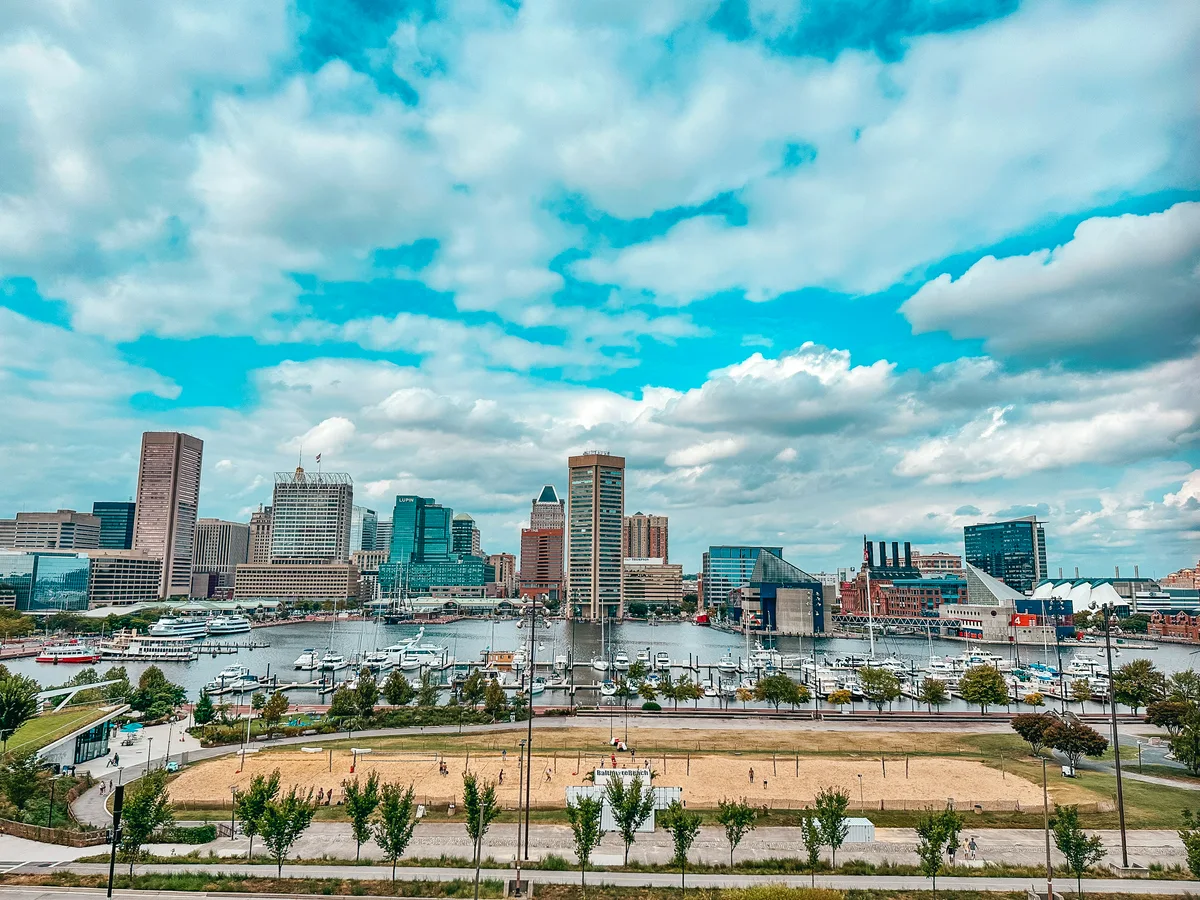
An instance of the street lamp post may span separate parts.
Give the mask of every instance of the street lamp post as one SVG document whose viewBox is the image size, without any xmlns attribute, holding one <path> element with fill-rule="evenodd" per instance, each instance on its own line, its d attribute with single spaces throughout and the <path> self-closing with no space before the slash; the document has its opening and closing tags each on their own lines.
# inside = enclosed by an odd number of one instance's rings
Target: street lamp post
<svg viewBox="0 0 1200 900">
<path fill-rule="evenodd" d="M 859 784 L 860 790 L 860 812 L 865 808 L 865 802 L 863 792 L 863 788 L 862 775 L 860 772 L 857 776 Z"/>
<path fill-rule="evenodd" d="M 149 775 L 152 753 L 152 747 L 153 739 L 151 736 L 148 740 L 148 749 L 147 753 L 146 774 Z"/>
<path fill-rule="evenodd" d="M 1113 611 L 1110 606 L 1104 605 L 1099 608 L 1104 617 L 1104 628 L 1108 681 L 1109 704 L 1116 779 L 1116 788 L 1123 868 L 1128 868 L 1128 860 L 1125 817 L 1124 810 L 1121 762 L 1112 661 L 1111 634 L 1111 618 Z"/>
</svg>

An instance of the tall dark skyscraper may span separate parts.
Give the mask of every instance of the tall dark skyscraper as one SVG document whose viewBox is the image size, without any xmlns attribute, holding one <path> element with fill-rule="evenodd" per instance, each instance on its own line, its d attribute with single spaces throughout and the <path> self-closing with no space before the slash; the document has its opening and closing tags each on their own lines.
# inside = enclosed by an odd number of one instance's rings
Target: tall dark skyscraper
<svg viewBox="0 0 1200 900">
<path fill-rule="evenodd" d="M 1013 520 L 964 527 L 965 562 L 981 569 L 1017 591 L 1025 592 L 1030 591 L 1047 576 L 1047 563 L 1044 525 L 1032 516 Z"/>
<path fill-rule="evenodd" d="M 134 502 L 96 501 L 93 505 L 92 514 L 101 520 L 99 544 L 100 549 L 132 549 L 136 505 Z"/>
</svg>

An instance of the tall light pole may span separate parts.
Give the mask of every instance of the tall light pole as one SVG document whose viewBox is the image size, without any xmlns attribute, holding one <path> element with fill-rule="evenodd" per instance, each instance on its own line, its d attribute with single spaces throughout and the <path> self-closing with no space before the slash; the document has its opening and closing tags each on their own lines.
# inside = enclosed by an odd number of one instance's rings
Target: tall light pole
<svg viewBox="0 0 1200 900">
<path fill-rule="evenodd" d="M 1123 869 L 1129 867 L 1128 859 L 1125 818 L 1123 800 L 1122 773 L 1112 661 L 1111 636 L 1111 624 L 1112 608 L 1106 604 L 1098 607 L 1104 618 L 1104 627 L 1112 740 L 1115 767 L 1117 798 Z"/>
<path fill-rule="evenodd" d="M 1051 854 L 1047 776 L 1047 763 L 1045 757 L 1042 757 L 1042 768 L 1044 819 L 1045 847 L 1047 889 L 1046 896 L 1047 900 L 1053 900 L 1054 896 L 1053 889 L 1053 871 L 1051 859 Z"/>
<path fill-rule="evenodd" d="M 527 740 L 526 751 L 528 755 L 525 770 L 525 776 L 524 859 L 529 860 L 530 800 L 532 776 L 532 734 L 533 712 L 533 683 L 535 672 L 535 661 L 536 643 L 534 637 L 537 619 L 537 601 L 531 597 L 529 604 L 530 616 L 530 637 L 529 652 L 527 656 L 528 664 Z"/>
</svg>

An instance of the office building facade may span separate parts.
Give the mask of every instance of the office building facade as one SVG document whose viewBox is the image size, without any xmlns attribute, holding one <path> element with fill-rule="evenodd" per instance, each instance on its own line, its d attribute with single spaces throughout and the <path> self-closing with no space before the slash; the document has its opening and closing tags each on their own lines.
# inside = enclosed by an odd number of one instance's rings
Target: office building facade
<svg viewBox="0 0 1200 900">
<path fill-rule="evenodd" d="M 516 597 L 518 593 L 517 560 L 513 554 L 505 553 L 487 555 L 485 563 L 487 569 L 485 573 L 486 583 L 495 585 L 494 596 L 501 597 Z"/>
<path fill-rule="evenodd" d="M 238 600 L 273 599 L 292 601 L 345 603 L 349 598 L 357 598 L 359 594 L 359 575 L 357 567 L 351 562 L 299 563 L 274 562 L 266 564 L 248 563 L 238 566 L 233 597 Z"/>
<path fill-rule="evenodd" d="M 543 486 L 538 496 L 531 503 L 530 529 L 545 529 L 550 528 L 565 529 L 565 501 L 560 499 L 553 485 L 548 484 Z"/>
<path fill-rule="evenodd" d="M 88 608 L 111 606 L 126 606 L 138 603 L 154 601 L 158 596 L 158 589 L 161 579 L 162 561 L 144 551 L 132 550 L 99 550 L 86 552 L 89 560 Z"/>
<path fill-rule="evenodd" d="M 390 518 L 385 520 L 379 520 L 377 524 L 375 549 L 381 551 L 385 554 L 384 561 L 390 559 L 393 529 L 392 522 Z"/>
<path fill-rule="evenodd" d="M 623 555 L 627 559 L 661 558 L 664 562 L 669 561 L 668 543 L 668 520 L 666 516 L 645 515 L 639 511 L 633 515 L 625 517 L 623 523 Z"/>
<path fill-rule="evenodd" d="M 99 549 L 121 550 L 132 549 L 134 529 L 136 504 L 132 501 L 125 502 L 113 501 L 95 501 L 93 505 L 92 514 L 100 519 Z"/>
<path fill-rule="evenodd" d="M 818 579 L 786 561 L 768 548 L 760 548 L 747 583 L 731 591 L 728 613 L 730 619 L 753 630 L 776 634 L 809 636 L 823 633 L 825 624 L 824 609 L 825 588 Z"/>
<path fill-rule="evenodd" d="M 350 536 L 350 554 L 359 551 L 376 549 L 376 543 L 378 528 L 378 517 L 376 511 L 355 504 L 352 508 Z"/>
<path fill-rule="evenodd" d="M 730 592 L 743 584 L 748 584 L 760 553 L 765 550 L 782 558 L 782 547 L 766 547 L 721 545 L 710 547 L 702 556 L 701 584 L 703 595 L 700 599 L 704 608 L 710 611 L 720 611 L 726 606 Z"/>
<path fill-rule="evenodd" d="M 210 574 L 216 576 L 216 587 L 232 589 L 237 566 L 249 562 L 250 526 L 245 523 L 239 523 L 210 518 L 200 518 L 197 523 L 195 547 L 193 562 L 193 574 Z"/>
<path fill-rule="evenodd" d="M 293 473 L 276 473 L 273 497 L 271 531 L 271 563 L 297 564 L 346 563 L 350 556 L 350 537 L 353 503 L 353 487 L 350 475 L 343 473 L 309 473 L 298 467 Z"/>
<path fill-rule="evenodd" d="M 964 528 L 965 559 L 968 564 L 976 567 L 1021 593 L 1031 592 L 1047 575 L 1047 562 L 1044 526 L 1034 516 L 1006 521 L 971 525 Z"/>
<path fill-rule="evenodd" d="M 424 498 L 413 495 L 398 495 L 393 509 L 391 547 L 388 562 L 379 567 L 379 588 L 382 596 L 390 599 L 429 594 L 435 586 L 467 586 L 482 587 L 485 582 L 485 560 L 478 554 L 455 552 L 452 525 L 455 517 L 452 509 L 441 505 L 432 498 Z"/>
<path fill-rule="evenodd" d="M 452 549 L 453 553 L 474 555 L 481 556 L 481 533 L 474 520 L 469 514 L 461 513 L 453 516 L 451 527 Z"/>
<path fill-rule="evenodd" d="M 203 441 L 190 435 L 172 432 L 145 432 L 142 439 L 136 500 L 133 547 L 163 560 L 159 597 L 188 595 L 191 587 L 191 573 L 203 457 Z"/>
<path fill-rule="evenodd" d="M 269 563 L 271 556 L 272 524 L 273 510 L 271 506 L 260 506 L 259 510 L 251 513 L 249 528 L 249 563 Z"/>
<path fill-rule="evenodd" d="M 563 528 L 524 528 L 521 533 L 520 560 L 520 595 L 525 598 L 539 600 L 543 602 L 559 602 L 562 598 L 564 578 L 564 541 Z"/>
<path fill-rule="evenodd" d="M 624 609 L 632 614 L 631 609 L 641 613 L 640 607 L 652 612 L 680 608 L 683 596 L 683 578 L 682 565 L 673 565 L 660 558 L 626 558 L 623 562 L 623 595 Z"/>
<path fill-rule="evenodd" d="M 72 510 L 60 510 L 53 512 L 21 512 L 16 515 L 13 547 L 20 549 L 94 549 L 99 548 L 101 521 L 97 516 Z"/>
<path fill-rule="evenodd" d="M 159 599 L 162 560 L 143 551 L 129 550 L 93 550 L 0 550 L 0 595 L 13 597 L 16 610 L 30 613 L 87 610 L 90 606 L 125 605 Z"/>
<path fill-rule="evenodd" d="M 934 575 L 949 574 L 960 575 L 964 574 L 963 561 L 961 555 L 943 552 L 923 553 L 917 550 L 911 550 L 911 564 L 925 575 Z"/>
<path fill-rule="evenodd" d="M 624 490 L 625 459 L 602 451 L 592 451 L 569 458 L 567 522 L 567 589 L 571 615 L 592 619 L 621 617 L 622 605 Z"/>
</svg>

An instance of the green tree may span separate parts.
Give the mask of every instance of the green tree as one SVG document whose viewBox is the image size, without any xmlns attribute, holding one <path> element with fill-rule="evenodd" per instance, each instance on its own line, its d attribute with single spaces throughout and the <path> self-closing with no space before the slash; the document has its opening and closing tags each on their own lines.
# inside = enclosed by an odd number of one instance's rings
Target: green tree
<svg viewBox="0 0 1200 900">
<path fill-rule="evenodd" d="M 1082 723 L 1057 721 L 1044 735 L 1044 744 L 1064 754 L 1072 767 L 1077 767 L 1083 756 L 1100 757 L 1108 747 L 1108 740 L 1094 729 Z"/>
<path fill-rule="evenodd" d="M 420 680 L 420 686 L 417 691 L 416 702 L 418 707 L 435 707 L 438 703 L 438 686 L 433 677 L 432 673 L 427 670 L 422 673 Z"/>
<path fill-rule="evenodd" d="M 895 674 L 881 667 L 865 666 L 859 669 L 859 680 L 865 699 L 882 712 L 884 705 L 891 703 L 901 696 L 899 681 Z"/>
<path fill-rule="evenodd" d="M 132 785 L 125 796 L 121 824 L 121 849 L 124 859 L 129 862 L 129 875 L 133 875 L 134 864 L 141 855 L 142 849 L 156 831 L 173 823 L 174 818 L 167 791 L 165 770 L 157 769 L 144 776 Z"/>
<path fill-rule="evenodd" d="M 37 713 L 37 703 L 36 696 L 40 687 L 33 679 L 19 675 L 10 675 L 0 681 L 0 742 L 7 753 L 7 741 L 22 725 Z"/>
<path fill-rule="evenodd" d="M 643 661 L 637 658 L 631 665 L 627 673 L 628 680 L 632 683 L 636 684 L 641 682 L 648 676 L 648 669 L 647 664 Z"/>
<path fill-rule="evenodd" d="M 1053 726 L 1057 724 L 1058 719 L 1050 714 L 1041 713 L 1039 714 L 1018 714 L 1012 718 L 1011 725 L 1014 731 L 1031 745 L 1031 751 L 1033 755 L 1038 755 L 1046 742 L 1046 735 Z"/>
<path fill-rule="evenodd" d="M 1200 712 L 1192 708 L 1186 715 L 1181 723 L 1177 733 L 1171 736 L 1168 741 L 1171 753 L 1178 761 L 1184 764 L 1193 775 L 1200 774 Z"/>
<path fill-rule="evenodd" d="M 415 691 L 408 680 L 399 669 L 394 669 L 385 680 L 382 690 L 383 696 L 388 703 L 394 706 L 406 706 L 411 703 L 415 695 Z"/>
<path fill-rule="evenodd" d="M 651 702 L 658 700 L 658 691 L 651 683 L 643 681 L 638 689 L 639 696 L 644 700 Z"/>
<path fill-rule="evenodd" d="M 170 681 L 158 666 L 152 665 L 141 673 L 136 690 L 132 691 L 129 701 L 133 708 L 144 713 L 148 719 L 155 719 L 167 716 L 186 699 L 186 692 L 184 688 Z"/>
<path fill-rule="evenodd" d="M 1178 835 L 1185 849 L 1188 868 L 1194 877 L 1200 877 L 1200 823 L 1190 809 L 1185 808 L 1181 811 L 1184 822 L 1184 827 L 1178 831 Z"/>
<path fill-rule="evenodd" d="M 744 800 L 738 801 L 721 799 L 718 806 L 717 821 L 724 827 L 726 836 L 730 846 L 730 868 L 733 869 L 735 849 L 749 832 L 755 830 L 757 815 L 755 809 Z"/>
<path fill-rule="evenodd" d="M 629 604 L 627 609 L 628 616 L 632 618 L 645 618 L 648 612 L 648 605 L 640 601 L 636 601 Z"/>
<path fill-rule="evenodd" d="M 1200 676 L 1191 668 L 1183 671 L 1173 673 L 1168 677 L 1166 686 L 1167 690 L 1166 700 L 1186 703 L 1196 706 L 1200 706 Z"/>
<path fill-rule="evenodd" d="M 627 783 L 621 778 L 611 778 L 606 785 L 606 794 L 612 816 L 624 844 L 624 865 L 628 864 L 629 849 L 636 837 L 636 833 L 654 811 L 654 790 L 648 785 L 644 785 L 640 775 L 635 775 Z"/>
<path fill-rule="evenodd" d="M 1169 700 L 1164 700 L 1150 703 L 1146 711 L 1146 719 L 1147 723 L 1167 730 L 1171 736 L 1177 735 L 1184 725 L 1186 718 L 1194 709 L 1192 704 L 1185 702 Z"/>
<path fill-rule="evenodd" d="M 253 839 L 260 831 L 262 817 L 267 805 L 277 797 L 280 788 L 281 774 L 279 769 L 275 769 L 269 776 L 258 774 L 253 776 L 247 790 L 237 794 L 234 806 L 235 813 L 241 825 L 243 833 L 249 837 L 248 859 L 252 859 Z"/>
<path fill-rule="evenodd" d="M 798 702 L 798 685 L 783 672 L 763 676 L 754 685 L 754 700 L 771 703 L 777 711 L 783 703 L 793 705 Z"/>
<path fill-rule="evenodd" d="M 1113 696 L 1115 701 L 1130 707 L 1135 715 L 1141 707 L 1165 696 L 1167 687 L 1164 677 L 1148 659 L 1136 659 L 1118 668 L 1113 674 Z"/>
<path fill-rule="evenodd" d="M 601 799 L 582 796 L 573 803 L 568 803 L 567 812 L 572 832 L 575 849 L 581 870 L 581 886 L 586 897 L 586 872 L 592 853 L 599 844 L 605 833 L 601 827 L 603 805 Z"/>
<path fill-rule="evenodd" d="M 193 719 L 196 724 L 201 726 L 206 725 L 212 721 L 215 715 L 215 708 L 211 697 L 206 691 L 202 690 L 198 701 L 193 709 Z"/>
<path fill-rule="evenodd" d="M 463 682 L 462 693 L 463 702 L 474 710 L 484 700 L 486 689 L 484 676 L 479 669 L 474 669 Z"/>
<path fill-rule="evenodd" d="M 918 854 L 921 870 L 924 875 L 931 878 L 934 896 L 936 893 L 936 878 L 942 869 L 943 855 L 947 850 L 957 848 L 958 838 L 963 822 L 961 816 L 951 810 L 943 810 L 939 811 L 931 809 L 921 816 L 916 827 L 918 839 Z"/>
<path fill-rule="evenodd" d="M 1081 714 L 1084 710 L 1084 704 L 1093 698 L 1093 694 L 1090 683 L 1087 679 L 1077 679 L 1071 682 L 1070 694 L 1072 702 L 1079 702 L 1081 706 Z"/>
<path fill-rule="evenodd" d="M 926 703 L 931 713 L 935 707 L 940 711 L 940 706 L 946 704 L 950 699 L 946 681 L 934 678 L 926 677 L 922 682 L 918 698 L 922 702 Z"/>
<path fill-rule="evenodd" d="M 109 668 L 101 677 L 101 681 L 114 681 L 118 683 L 107 686 L 104 690 L 106 700 L 120 702 L 129 702 L 133 692 L 133 688 L 130 682 L 127 671 L 124 666 L 115 666 Z"/>
<path fill-rule="evenodd" d="M 1051 821 L 1051 829 L 1055 844 L 1065 859 L 1068 867 L 1077 879 L 1077 894 L 1082 899 L 1081 879 L 1087 868 L 1103 859 L 1107 852 L 1103 846 L 1100 838 L 1096 835 L 1087 836 L 1080 825 L 1077 806 L 1066 806 L 1058 809 Z"/>
<path fill-rule="evenodd" d="M 39 791 L 43 767 L 36 751 L 31 748 L 17 751 L 6 758 L 2 772 L 4 794 L 16 809 L 23 812 L 27 804 Z"/>
<path fill-rule="evenodd" d="M 468 773 L 463 776 L 464 790 L 464 809 L 466 813 L 466 829 L 473 845 L 473 860 L 475 867 L 475 895 L 477 899 L 483 839 L 490 825 L 499 815 L 501 810 L 496 798 L 495 783 L 488 781 L 480 782 L 473 773 Z"/>
<path fill-rule="evenodd" d="M 341 723 L 355 718 L 358 713 L 354 692 L 348 685 L 343 684 L 334 691 L 327 714 L 329 719 L 335 723 Z"/>
<path fill-rule="evenodd" d="M 815 873 L 820 861 L 820 851 L 824 841 L 821 826 L 817 816 L 812 810 L 806 808 L 800 817 L 800 827 L 802 844 L 805 850 L 807 864 L 810 870 L 811 884 L 815 889 Z"/>
<path fill-rule="evenodd" d="M 1006 703 L 1008 696 L 1007 685 L 999 670 L 987 665 L 977 665 L 966 669 L 959 682 L 959 692 L 968 704 L 980 707 L 982 714 L 986 714 L 988 705 L 998 705 Z"/>
<path fill-rule="evenodd" d="M 688 615 L 692 615 L 697 611 L 698 605 L 698 598 L 696 594 L 687 594 L 683 596 L 680 607 L 683 612 Z"/>
<path fill-rule="evenodd" d="M 1137 613 L 1120 620 L 1119 625 L 1122 631 L 1129 633 L 1140 634 L 1147 634 L 1150 619 L 1149 615 L 1142 613 Z"/>
<path fill-rule="evenodd" d="M 356 841 L 356 862 L 360 859 L 361 845 L 371 838 L 370 820 L 380 802 L 379 789 L 379 779 L 377 773 L 372 771 L 363 784 L 357 777 L 344 788 L 344 806 L 351 823 L 353 835 Z"/>
<path fill-rule="evenodd" d="M 358 715 L 362 721 L 369 722 L 373 716 L 379 699 L 380 693 L 375 676 L 369 669 L 364 667 L 361 671 L 354 687 L 354 702 Z"/>
<path fill-rule="evenodd" d="M 489 680 L 485 688 L 484 705 L 484 712 L 495 722 L 508 716 L 508 704 L 504 691 L 495 678 Z"/>
<path fill-rule="evenodd" d="M 261 835 L 271 857 L 277 863 L 277 877 L 282 877 L 282 864 L 294 843 L 312 822 L 315 812 L 311 789 L 305 794 L 301 794 L 298 788 L 294 787 L 286 795 L 269 801 L 264 808 L 259 825 Z"/>
<path fill-rule="evenodd" d="M 278 726 L 283 717 L 289 710 L 290 704 L 283 692 L 276 690 L 262 707 L 261 716 L 270 731 Z"/>
<path fill-rule="evenodd" d="M 853 694 L 847 689 L 839 689 L 830 693 L 827 698 L 829 703 L 839 707 L 853 704 Z"/>
<path fill-rule="evenodd" d="M 374 839 L 392 865 L 392 879 L 394 882 L 397 861 L 402 855 L 412 839 L 417 821 L 413 786 L 402 788 L 397 784 L 387 783 L 380 788 L 379 819 L 374 825 L 373 834 Z"/>
<path fill-rule="evenodd" d="M 687 811 L 677 799 L 663 813 L 663 826 L 672 836 L 674 851 L 674 863 L 681 868 L 681 890 L 686 890 L 685 876 L 686 872 L 687 855 L 695 841 L 701 825 L 701 817 L 696 813 Z"/>
<path fill-rule="evenodd" d="M 252 693 L 251 700 L 251 710 L 261 713 L 267 702 L 267 696 L 265 692 L 261 691 L 256 691 Z"/>
<path fill-rule="evenodd" d="M 830 847 L 832 865 L 836 868 L 836 852 L 844 842 L 849 832 L 849 793 L 840 787 L 825 786 L 817 792 L 814 805 L 816 817 L 821 829 L 823 844 Z"/>
</svg>

